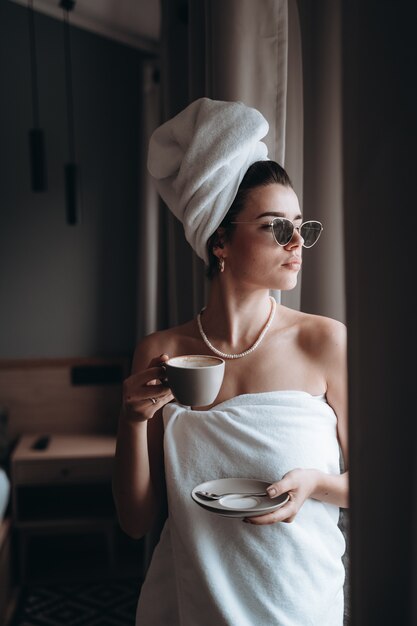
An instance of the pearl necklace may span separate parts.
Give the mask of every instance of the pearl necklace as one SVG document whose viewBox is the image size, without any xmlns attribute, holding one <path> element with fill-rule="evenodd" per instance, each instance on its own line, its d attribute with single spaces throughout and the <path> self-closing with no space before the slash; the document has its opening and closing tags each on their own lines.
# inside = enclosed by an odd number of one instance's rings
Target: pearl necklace
<svg viewBox="0 0 417 626">
<path fill-rule="evenodd" d="M 255 350 L 260 344 L 268 330 L 274 318 L 275 313 L 276 309 L 276 302 L 274 298 L 270 296 L 271 304 L 271 311 L 267 321 L 264 327 L 259 336 L 253 345 L 249 348 L 243 352 L 234 354 L 228 354 L 221 351 L 214 347 L 209 340 L 204 332 L 201 322 L 201 314 L 205 309 L 205 307 L 201 310 L 197 317 L 197 322 L 200 334 L 203 340 L 208 347 L 215 353 L 221 357 L 228 359 L 235 359 L 243 357 L 249 354 Z"/>
</svg>

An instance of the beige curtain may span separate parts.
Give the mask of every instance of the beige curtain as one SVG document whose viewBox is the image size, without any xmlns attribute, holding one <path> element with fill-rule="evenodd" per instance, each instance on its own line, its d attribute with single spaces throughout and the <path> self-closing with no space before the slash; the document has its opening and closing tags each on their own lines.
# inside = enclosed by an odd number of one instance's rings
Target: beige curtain
<svg viewBox="0 0 417 626">
<path fill-rule="evenodd" d="M 302 211 L 304 211 L 303 201 L 304 191 L 304 116 L 302 44 L 298 6 L 296 0 L 288 0 L 288 26 L 287 75 L 286 114 L 285 135 L 286 139 L 285 146 L 285 151 L 282 157 L 282 164 L 288 172 L 299 200 Z M 282 292 L 280 299 L 283 304 L 296 310 L 300 309 L 302 282 L 302 274 L 301 272 L 296 288 L 290 291 Z"/>
<path fill-rule="evenodd" d="M 265 140 L 271 157 L 283 162 L 285 151 L 288 21 L 287 0 L 261 0 L 257 2 L 250 0 L 190 0 L 190 98 L 205 96 L 221 100 L 239 100 L 260 110 L 270 123 L 270 130 Z"/>
<path fill-rule="evenodd" d="M 315 2 L 308 0 L 298 0 L 302 37 L 303 86 L 304 98 L 304 149 L 303 210 L 305 217 L 322 221 L 324 228 L 319 244 L 312 250 L 305 250 L 303 256 L 301 307 L 302 311 L 328 316 L 345 322 L 345 291 L 344 268 L 342 179 L 342 111 L 341 88 L 341 17 L 340 0 L 322 0 Z"/>
</svg>

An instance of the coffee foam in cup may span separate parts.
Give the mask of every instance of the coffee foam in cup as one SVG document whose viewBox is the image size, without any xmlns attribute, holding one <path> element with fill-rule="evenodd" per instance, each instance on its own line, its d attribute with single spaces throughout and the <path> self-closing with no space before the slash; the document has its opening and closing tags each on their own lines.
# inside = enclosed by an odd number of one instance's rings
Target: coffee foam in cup
<svg viewBox="0 0 417 626">
<path fill-rule="evenodd" d="M 200 355 L 188 355 L 184 356 L 174 357 L 168 360 L 171 366 L 188 368 L 199 367 L 209 367 L 221 364 L 222 360 L 220 358 L 216 357 Z"/>
</svg>

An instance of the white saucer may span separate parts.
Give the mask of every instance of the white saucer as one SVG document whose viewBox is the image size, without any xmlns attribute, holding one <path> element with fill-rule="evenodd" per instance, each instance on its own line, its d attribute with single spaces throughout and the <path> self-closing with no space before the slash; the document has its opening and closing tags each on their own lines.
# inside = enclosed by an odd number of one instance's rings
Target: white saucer
<svg viewBox="0 0 417 626">
<path fill-rule="evenodd" d="M 229 478 L 225 478 L 205 482 L 194 487 L 191 493 L 192 499 L 199 505 L 205 509 L 223 516 L 240 518 L 261 515 L 276 510 L 285 504 L 289 498 L 287 493 L 272 499 L 267 496 L 250 496 L 251 493 L 264 491 L 272 483 L 255 479 Z M 218 500 L 208 500 L 197 495 L 196 491 L 207 491 L 219 494 L 237 492 L 240 495 L 226 496 Z M 241 493 L 248 493 L 248 496 L 242 496 Z"/>
</svg>

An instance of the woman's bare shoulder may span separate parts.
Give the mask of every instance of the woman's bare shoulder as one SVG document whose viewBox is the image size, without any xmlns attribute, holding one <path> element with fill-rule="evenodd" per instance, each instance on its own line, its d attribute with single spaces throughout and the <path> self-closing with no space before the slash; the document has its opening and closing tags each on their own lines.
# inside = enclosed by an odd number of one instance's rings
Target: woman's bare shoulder
<svg viewBox="0 0 417 626">
<path fill-rule="evenodd" d="M 286 309 L 286 314 L 297 329 L 297 333 L 300 345 L 306 350 L 311 353 L 319 353 L 322 355 L 334 351 L 343 353 L 346 349 L 347 332 L 345 324 L 335 319 L 321 315 L 306 313 L 289 309 Z"/>
<path fill-rule="evenodd" d="M 325 316 L 310 314 L 305 314 L 300 329 L 300 339 L 312 355 L 328 364 L 335 364 L 341 360 L 346 358 L 347 332 L 345 324 L 335 319 Z"/>
<path fill-rule="evenodd" d="M 183 352 L 183 346 L 185 346 L 192 340 L 196 338 L 195 327 L 195 322 L 192 320 L 187 323 L 166 329 L 156 331 L 146 336 L 140 340 L 136 346 L 133 361 L 133 369 L 138 369 L 140 363 L 140 367 L 146 367 L 151 360 L 164 354 L 166 354 L 171 357 Z"/>
</svg>

